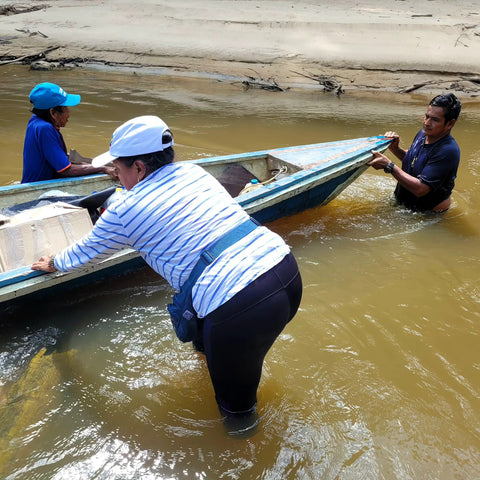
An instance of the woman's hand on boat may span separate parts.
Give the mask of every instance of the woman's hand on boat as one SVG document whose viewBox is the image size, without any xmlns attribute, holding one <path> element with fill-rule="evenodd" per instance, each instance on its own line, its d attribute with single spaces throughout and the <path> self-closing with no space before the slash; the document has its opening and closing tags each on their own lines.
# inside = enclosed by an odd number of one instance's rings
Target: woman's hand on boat
<svg viewBox="0 0 480 480">
<path fill-rule="evenodd" d="M 53 257 L 49 256 L 42 256 L 38 261 L 34 262 L 31 266 L 32 270 L 40 270 L 45 272 L 52 273 L 56 271 L 57 269 L 53 266 L 52 265 Z"/>
</svg>

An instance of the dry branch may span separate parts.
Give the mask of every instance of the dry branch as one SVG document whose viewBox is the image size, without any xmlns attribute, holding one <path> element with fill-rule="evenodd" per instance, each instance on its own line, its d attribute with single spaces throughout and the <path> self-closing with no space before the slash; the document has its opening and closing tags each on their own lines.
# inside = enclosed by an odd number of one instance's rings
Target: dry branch
<svg viewBox="0 0 480 480">
<path fill-rule="evenodd" d="M 50 47 L 40 52 L 35 54 L 27 55 L 22 56 L 0 61 L 0 65 L 4 65 L 19 62 L 26 64 L 31 63 L 31 62 L 45 57 L 50 52 L 60 48 L 60 46 L 53 46 L 55 47 Z M 5 56 L 1 57 L 5 59 Z"/>
<path fill-rule="evenodd" d="M 313 80 L 317 82 L 323 86 L 325 92 L 334 92 L 338 96 L 343 93 L 344 93 L 343 84 L 335 79 L 334 77 L 327 76 L 325 75 L 305 74 L 298 72 L 292 71 L 292 72 L 302 76 Z"/>
<path fill-rule="evenodd" d="M 258 77 L 246 76 L 248 79 L 241 82 L 245 89 L 254 88 L 258 88 L 270 91 L 280 91 L 282 92 L 289 89 L 281 88 L 274 78 L 270 78 L 265 80 L 264 78 Z"/>
<path fill-rule="evenodd" d="M 476 85 L 480 84 L 480 77 L 466 77 L 461 77 L 457 79 L 439 80 L 433 80 L 420 83 L 412 85 L 407 87 L 403 87 L 398 90 L 399 93 L 409 93 L 419 89 L 425 86 L 435 85 L 439 86 L 442 84 L 450 84 L 445 88 L 461 91 L 468 92 L 472 90 L 465 85 L 466 84 L 462 85 L 462 82 L 470 82 Z"/>
<path fill-rule="evenodd" d="M 48 36 L 39 31 L 31 31 L 28 29 L 17 29 L 15 30 L 28 35 L 28 36 L 32 36 L 39 35 L 43 37 L 44 38 L 48 38 Z"/>
<path fill-rule="evenodd" d="M 424 82 L 416 84 L 413 85 L 408 87 L 404 87 L 399 90 L 399 93 L 409 93 L 416 90 L 421 88 L 427 85 L 430 85 L 438 82 L 434 81 L 427 81 L 429 82 Z"/>
</svg>

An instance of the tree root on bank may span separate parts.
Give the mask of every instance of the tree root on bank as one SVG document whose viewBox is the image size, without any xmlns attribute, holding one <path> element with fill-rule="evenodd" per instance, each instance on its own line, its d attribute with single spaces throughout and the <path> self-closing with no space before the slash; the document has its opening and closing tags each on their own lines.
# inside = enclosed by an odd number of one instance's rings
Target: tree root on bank
<svg viewBox="0 0 480 480">
<path fill-rule="evenodd" d="M 345 92 L 344 88 L 342 83 L 338 81 L 333 77 L 324 75 L 317 75 L 309 73 L 310 74 L 305 74 L 298 72 L 293 71 L 291 72 L 299 75 L 313 80 L 319 83 L 323 88 L 325 92 L 332 92 L 336 95 L 339 96 Z"/>
<path fill-rule="evenodd" d="M 53 46 L 46 49 L 38 53 L 34 54 L 17 57 L 13 57 L 7 54 L 0 57 L 0 65 L 4 65 L 16 63 L 26 64 L 30 64 L 37 60 L 44 59 L 47 54 L 61 47 L 59 46 Z"/>
<path fill-rule="evenodd" d="M 277 83 L 275 79 L 272 78 L 264 79 L 259 76 L 259 77 L 246 76 L 247 80 L 244 80 L 241 82 L 245 89 L 247 90 L 251 88 L 257 88 L 266 90 L 271 91 L 277 91 L 282 92 L 287 90 L 290 88 L 283 88 Z"/>
<path fill-rule="evenodd" d="M 475 95 L 480 92 L 480 77 L 464 75 L 457 78 L 451 78 L 447 80 L 440 79 L 436 79 L 401 87 L 396 88 L 396 93 L 410 93 L 425 87 L 431 86 L 439 88 L 444 85 L 445 90 L 452 90 L 469 94 Z M 320 74 L 304 73 L 293 71 L 291 72 L 318 82 L 322 86 L 325 92 L 332 92 L 339 96 L 345 92 L 343 85 L 336 77 Z M 378 85 L 353 84 L 354 80 L 342 77 L 339 77 L 350 83 L 353 88 L 364 90 L 380 90 L 382 87 Z"/>
</svg>

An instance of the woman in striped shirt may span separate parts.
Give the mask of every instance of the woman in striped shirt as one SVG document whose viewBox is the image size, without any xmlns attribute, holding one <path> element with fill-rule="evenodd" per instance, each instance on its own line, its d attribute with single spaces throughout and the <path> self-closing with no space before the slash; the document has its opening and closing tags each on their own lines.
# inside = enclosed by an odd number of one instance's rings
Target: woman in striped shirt
<svg viewBox="0 0 480 480">
<path fill-rule="evenodd" d="M 54 258 L 43 257 L 31 267 L 46 271 L 70 271 L 91 262 L 98 262 L 125 247 L 136 249 L 148 264 L 178 291 L 184 285 L 202 253 L 228 232 L 249 219 L 248 215 L 215 178 L 199 166 L 182 162 L 174 163 L 173 137 L 166 124 L 156 116 L 142 116 L 128 121 L 115 131 L 108 152 L 94 159 L 94 165 L 104 165 L 112 161 L 126 192 L 104 212 L 91 231 L 83 239 L 58 253 Z M 246 419 L 247 425 L 240 424 L 242 430 L 255 424 L 256 395 L 265 355 L 275 340 L 297 311 L 302 296 L 302 283 L 295 259 L 281 237 L 262 226 L 258 226 L 224 250 L 205 268 L 192 288 L 193 307 L 199 320 L 199 335 L 193 344 L 204 349 L 217 403 L 228 421 Z"/>
</svg>

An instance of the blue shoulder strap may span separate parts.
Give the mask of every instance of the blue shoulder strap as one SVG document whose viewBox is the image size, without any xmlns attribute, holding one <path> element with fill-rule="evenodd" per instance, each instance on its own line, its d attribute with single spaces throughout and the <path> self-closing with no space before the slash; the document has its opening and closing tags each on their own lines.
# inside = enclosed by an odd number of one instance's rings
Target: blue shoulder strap
<svg viewBox="0 0 480 480">
<path fill-rule="evenodd" d="M 249 218 L 226 233 L 222 236 L 206 250 L 201 253 L 200 257 L 187 280 L 184 284 L 185 286 L 189 284 L 193 286 L 207 265 L 211 263 L 226 249 L 247 235 L 260 225 L 253 218 Z"/>
</svg>

